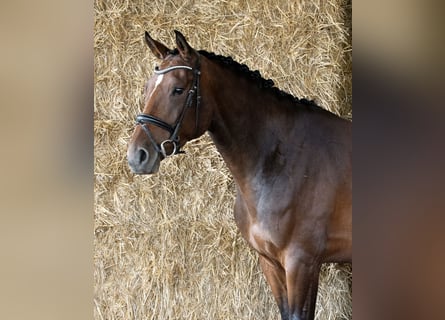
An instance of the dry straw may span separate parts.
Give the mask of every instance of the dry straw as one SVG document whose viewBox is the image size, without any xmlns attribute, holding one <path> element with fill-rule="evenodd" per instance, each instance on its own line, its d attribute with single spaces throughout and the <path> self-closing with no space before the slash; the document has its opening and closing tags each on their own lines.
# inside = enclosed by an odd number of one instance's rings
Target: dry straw
<svg viewBox="0 0 445 320">
<path fill-rule="evenodd" d="M 126 145 L 133 128 L 134 116 L 141 111 L 142 89 L 157 62 L 145 46 L 142 36 L 145 30 L 171 47 L 174 42 L 173 28 L 180 30 L 194 47 L 233 57 L 237 61 L 259 70 L 265 77 L 273 79 L 278 87 L 299 97 L 313 99 L 323 107 L 348 118 L 352 118 L 351 99 L 351 4 L 344 0 L 298 2 L 285 0 L 249 1 L 227 0 L 187 0 L 181 1 L 159 0 L 142 1 L 116 0 L 104 1 L 96 0 L 95 5 L 95 192 L 95 295 L 95 319 L 278 319 L 278 311 L 257 262 L 257 256 L 240 236 L 233 219 L 234 182 L 225 165 L 207 135 L 188 144 L 185 149 L 187 154 L 163 161 L 159 174 L 152 176 L 133 176 L 126 165 Z M 352 300 L 351 296 L 352 270 L 349 266 L 326 265 L 322 271 L 317 309 L 317 319 L 352 319 Z"/>
</svg>

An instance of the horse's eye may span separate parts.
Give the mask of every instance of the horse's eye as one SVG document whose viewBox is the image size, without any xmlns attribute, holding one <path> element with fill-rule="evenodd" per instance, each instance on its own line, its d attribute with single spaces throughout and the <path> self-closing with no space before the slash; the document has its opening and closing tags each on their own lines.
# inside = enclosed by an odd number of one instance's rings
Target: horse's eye
<svg viewBox="0 0 445 320">
<path fill-rule="evenodd" d="M 184 91 L 184 89 L 182 88 L 174 88 L 172 94 L 175 95 L 181 95 Z"/>
</svg>

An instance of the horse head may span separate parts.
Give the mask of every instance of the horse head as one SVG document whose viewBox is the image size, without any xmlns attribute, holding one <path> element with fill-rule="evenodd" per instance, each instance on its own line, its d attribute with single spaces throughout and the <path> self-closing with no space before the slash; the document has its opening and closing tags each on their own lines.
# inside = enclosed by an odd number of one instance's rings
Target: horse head
<svg viewBox="0 0 445 320">
<path fill-rule="evenodd" d="M 201 97 L 200 92 L 201 86 L 200 82 L 201 68 L 199 53 L 190 46 L 183 35 L 175 30 L 177 49 L 171 50 L 161 43 L 151 38 L 149 34 L 145 31 L 145 40 L 152 53 L 162 62 L 155 69 L 153 76 L 146 82 L 144 93 L 145 97 L 143 112 L 136 117 L 136 127 L 128 146 L 127 157 L 130 168 L 134 173 L 141 174 L 157 173 L 160 165 L 160 161 L 167 157 L 177 154 L 182 153 L 181 148 L 186 142 L 199 136 L 205 132 L 206 128 L 201 122 L 208 123 L 208 120 L 201 118 L 200 106 Z"/>
</svg>

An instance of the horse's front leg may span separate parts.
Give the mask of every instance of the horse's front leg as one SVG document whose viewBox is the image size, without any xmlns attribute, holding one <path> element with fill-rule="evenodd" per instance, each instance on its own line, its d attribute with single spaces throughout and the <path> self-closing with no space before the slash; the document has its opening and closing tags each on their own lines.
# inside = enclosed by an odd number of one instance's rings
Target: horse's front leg
<svg viewBox="0 0 445 320">
<path fill-rule="evenodd" d="M 260 265 L 268 283 L 271 288 L 274 297 L 278 305 L 280 312 L 282 320 L 290 320 L 289 315 L 288 299 L 288 295 L 286 285 L 286 279 L 285 270 L 279 265 L 271 261 L 267 258 L 260 255 L 259 259 Z"/>
<path fill-rule="evenodd" d="M 320 268 L 318 266 L 318 268 L 314 270 L 308 293 L 303 310 L 303 319 L 314 319 L 315 317 L 316 300 L 317 298 L 319 279 L 319 272 Z"/>
<path fill-rule="evenodd" d="M 296 256 L 288 258 L 285 265 L 286 275 L 286 281 L 288 293 L 289 317 L 290 320 L 313 320 L 314 316 L 316 293 L 314 299 L 314 292 L 318 289 L 310 289 L 313 285 L 314 273 L 317 273 L 318 266 L 313 259 Z"/>
</svg>

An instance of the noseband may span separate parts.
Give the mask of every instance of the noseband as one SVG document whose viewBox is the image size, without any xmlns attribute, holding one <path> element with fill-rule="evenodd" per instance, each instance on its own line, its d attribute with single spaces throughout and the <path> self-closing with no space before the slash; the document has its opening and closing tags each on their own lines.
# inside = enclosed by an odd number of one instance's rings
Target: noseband
<svg viewBox="0 0 445 320">
<path fill-rule="evenodd" d="M 185 153 L 180 150 L 180 139 L 178 134 L 187 110 L 192 105 L 194 97 L 196 96 L 196 108 L 195 133 L 197 134 L 198 129 L 199 109 L 201 97 L 199 92 L 200 88 L 199 82 L 200 78 L 200 66 L 199 59 L 196 68 L 194 68 L 187 66 L 174 66 L 161 70 L 157 66 L 155 69 L 155 74 L 160 75 L 179 69 L 183 69 L 193 71 L 194 75 L 192 88 L 190 89 L 186 98 L 185 103 L 179 116 L 173 126 L 158 118 L 147 114 L 139 114 L 136 118 L 136 124 L 141 126 L 153 145 L 156 151 L 165 158 L 176 154 Z M 169 132 L 171 137 L 159 144 L 155 141 L 147 125 L 147 124 L 151 124 Z M 173 149 L 169 154 L 165 149 L 170 144 Z"/>
</svg>

